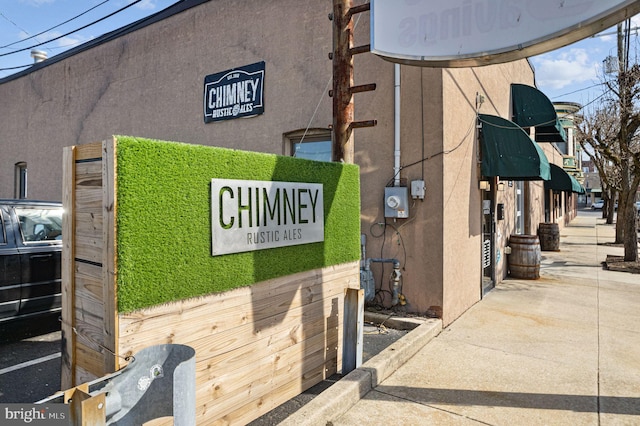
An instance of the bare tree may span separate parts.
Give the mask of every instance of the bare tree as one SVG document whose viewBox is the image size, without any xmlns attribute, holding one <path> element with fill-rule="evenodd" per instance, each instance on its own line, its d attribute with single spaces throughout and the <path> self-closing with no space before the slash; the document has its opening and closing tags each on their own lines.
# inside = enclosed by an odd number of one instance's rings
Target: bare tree
<svg viewBox="0 0 640 426">
<path fill-rule="evenodd" d="M 619 143 L 621 184 L 618 211 L 618 221 L 622 223 L 622 229 L 624 244 L 624 261 L 638 261 L 638 240 L 636 226 L 636 211 L 634 203 L 637 189 L 640 184 L 640 150 L 638 132 L 640 125 L 640 111 L 635 107 L 640 97 L 640 67 L 637 63 L 629 67 L 629 57 L 630 23 L 628 19 L 625 24 L 618 24 L 618 45 L 619 67 L 618 78 L 607 83 L 610 90 L 615 93 L 619 101 L 619 119 L 620 123 L 618 137 Z"/>
<path fill-rule="evenodd" d="M 591 158 L 599 171 L 603 187 L 603 194 L 612 212 L 615 193 L 617 192 L 619 201 L 616 228 L 616 242 L 624 243 L 624 261 L 638 261 L 638 239 L 636 227 L 636 211 L 634 202 L 640 181 L 640 110 L 638 106 L 640 99 L 640 67 L 637 63 L 629 67 L 628 50 L 630 22 L 618 25 L 618 55 L 619 67 L 617 77 L 604 81 L 609 94 L 597 109 L 579 125 L 578 138 L 585 151 Z"/>
<path fill-rule="evenodd" d="M 613 224 L 614 214 L 614 203 L 621 184 L 618 165 L 619 147 L 617 136 L 619 127 L 617 117 L 608 108 L 600 107 L 590 114 L 585 115 L 583 119 L 578 124 L 576 137 L 580 144 L 584 153 L 589 157 L 599 174 L 601 182 L 602 196 L 604 202 L 603 215 L 607 224 Z"/>
</svg>

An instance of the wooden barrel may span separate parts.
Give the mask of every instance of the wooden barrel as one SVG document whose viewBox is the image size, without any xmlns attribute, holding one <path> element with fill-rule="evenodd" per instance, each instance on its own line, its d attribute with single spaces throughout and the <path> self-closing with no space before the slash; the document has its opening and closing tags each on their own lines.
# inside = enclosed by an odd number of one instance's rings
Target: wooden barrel
<svg viewBox="0 0 640 426">
<path fill-rule="evenodd" d="M 508 257 L 509 273 L 513 278 L 532 279 L 538 279 L 540 276 L 540 270 L 541 252 L 539 238 L 535 235 L 511 235 L 509 244 L 511 248 L 511 253 Z"/>
<path fill-rule="evenodd" d="M 556 223 L 539 223 L 538 234 L 542 251 L 560 251 L 560 234 L 559 225 Z"/>
</svg>

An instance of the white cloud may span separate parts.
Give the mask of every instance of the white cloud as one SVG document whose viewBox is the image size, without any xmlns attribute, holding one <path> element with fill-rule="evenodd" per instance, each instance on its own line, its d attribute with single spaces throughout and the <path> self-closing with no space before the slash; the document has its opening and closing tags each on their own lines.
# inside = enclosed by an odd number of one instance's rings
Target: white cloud
<svg viewBox="0 0 640 426">
<path fill-rule="evenodd" d="M 56 1 L 54 0 L 20 0 L 21 3 L 25 3 L 32 6 L 38 7 L 44 4 L 48 4 L 53 3 Z"/>
<path fill-rule="evenodd" d="M 52 54 L 56 54 L 69 48 L 88 41 L 94 38 L 93 36 L 86 37 L 76 34 L 65 36 L 58 39 L 51 43 L 45 44 L 37 48 L 41 50 L 50 50 Z M 63 34 L 57 31 L 50 31 L 35 38 L 35 42 L 40 43 L 59 37 Z M 24 38 L 28 37 L 27 33 L 21 32 L 20 37 Z"/>
<path fill-rule="evenodd" d="M 136 4 L 136 7 L 143 10 L 151 10 L 156 8 L 155 0 L 142 0 L 140 3 Z"/>
<path fill-rule="evenodd" d="M 597 79 L 597 73 L 600 66 L 599 61 L 593 61 L 590 57 L 589 53 L 586 49 L 580 48 L 569 48 L 557 52 L 553 52 L 533 58 L 532 61 L 535 67 L 536 76 L 536 80 L 540 85 L 549 87 L 553 89 L 560 89 L 576 83 L 580 83 L 588 81 L 593 81 Z"/>
<path fill-rule="evenodd" d="M 86 37 L 75 35 L 73 36 L 66 36 L 61 38 L 56 41 L 57 46 L 61 48 L 67 49 L 86 42 L 91 40 L 95 37 L 91 36 L 92 37 Z"/>
</svg>

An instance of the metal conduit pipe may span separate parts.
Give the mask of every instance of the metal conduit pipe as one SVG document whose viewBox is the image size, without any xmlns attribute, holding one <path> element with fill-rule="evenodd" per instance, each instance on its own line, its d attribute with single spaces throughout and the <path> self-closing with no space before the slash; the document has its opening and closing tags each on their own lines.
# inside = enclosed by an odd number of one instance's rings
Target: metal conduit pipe
<svg viewBox="0 0 640 426">
<path fill-rule="evenodd" d="M 401 71 L 400 64 L 394 64 L 394 186 L 400 186 L 401 151 L 401 125 L 400 121 L 401 117 Z"/>
<path fill-rule="evenodd" d="M 392 282 L 392 306 L 396 306 L 399 302 L 400 290 L 400 282 L 401 276 L 400 265 L 400 261 L 396 259 L 392 258 L 369 258 L 365 260 L 365 270 L 370 270 L 370 265 L 372 262 L 377 263 L 393 263 Z"/>
</svg>

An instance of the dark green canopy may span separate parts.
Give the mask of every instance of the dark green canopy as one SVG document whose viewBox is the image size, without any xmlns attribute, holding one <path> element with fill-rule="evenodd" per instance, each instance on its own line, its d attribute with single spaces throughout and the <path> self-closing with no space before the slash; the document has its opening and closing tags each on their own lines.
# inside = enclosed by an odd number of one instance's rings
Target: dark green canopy
<svg viewBox="0 0 640 426">
<path fill-rule="evenodd" d="M 482 129 L 480 138 L 482 153 L 482 175 L 489 177 L 498 176 L 502 179 L 513 180 L 547 180 L 551 179 L 549 163 L 543 151 L 520 126 L 508 120 L 492 115 L 479 114 L 479 119 L 482 124 Z"/>
<path fill-rule="evenodd" d="M 554 164 L 551 164 L 551 179 L 544 183 L 546 190 L 562 191 L 583 194 L 585 193 L 585 189 L 574 177 L 569 174 L 562 168 Z"/>
<path fill-rule="evenodd" d="M 566 134 L 553 105 L 546 95 L 534 87 L 522 84 L 511 84 L 511 90 L 513 113 L 513 121 L 522 128 L 535 127 L 536 131 L 535 138 L 537 142 L 567 142 Z"/>
</svg>

